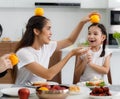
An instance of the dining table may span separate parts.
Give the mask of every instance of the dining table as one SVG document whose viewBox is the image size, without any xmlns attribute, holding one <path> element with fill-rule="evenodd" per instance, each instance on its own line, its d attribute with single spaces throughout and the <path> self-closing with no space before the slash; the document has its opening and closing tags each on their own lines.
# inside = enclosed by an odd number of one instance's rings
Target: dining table
<svg viewBox="0 0 120 99">
<path fill-rule="evenodd" d="M 88 91 L 84 90 L 84 91 L 81 90 L 86 89 L 88 88 L 86 87 L 85 89 L 85 85 L 84 87 L 82 86 L 80 86 L 80 91 L 82 91 L 80 94 L 70 94 L 64 99 L 108 99 L 106 96 L 101 98 L 99 97 L 97 98 L 96 96 L 95 98 L 93 97 L 91 98 L 89 94 L 91 92 L 90 88 Z M 19 99 L 19 97 L 17 96 L 12 96 L 6 95 L 3 93 L 1 91 L 2 90 L 6 88 L 10 88 L 21 87 L 25 87 L 30 88 L 27 86 L 20 85 L 10 84 L 0 84 L 0 94 L 0 99 Z M 116 95 L 109 98 L 110 99 L 120 99 L 120 85 L 111 85 L 109 86 L 108 86 L 110 90 L 116 93 Z M 36 92 L 28 97 L 30 98 L 28 99 L 39 99 L 37 95 L 36 96 Z"/>
</svg>

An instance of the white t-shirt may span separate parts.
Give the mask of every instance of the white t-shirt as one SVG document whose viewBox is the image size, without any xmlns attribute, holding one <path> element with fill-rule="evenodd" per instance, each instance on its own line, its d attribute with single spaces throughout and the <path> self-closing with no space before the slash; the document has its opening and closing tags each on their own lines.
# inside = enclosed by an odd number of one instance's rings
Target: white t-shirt
<svg viewBox="0 0 120 99">
<path fill-rule="evenodd" d="M 45 81 L 47 80 L 32 73 L 32 72 L 25 68 L 25 65 L 29 64 L 33 62 L 36 62 L 40 64 L 46 68 L 48 68 L 50 58 L 54 52 L 57 46 L 57 42 L 55 41 L 51 41 L 49 44 L 45 45 L 44 44 L 42 48 L 39 49 L 41 50 L 35 50 L 35 49 L 31 47 L 27 47 L 21 48 L 21 49 L 16 52 L 18 53 L 16 53 L 20 61 L 17 66 L 18 66 L 18 68 L 16 82 L 14 83 L 19 84 L 25 84 L 28 80 L 32 82 L 37 81 Z"/>
<path fill-rule="evenodd" d="M 107 76 L 105 74 L 101 74 L 96 71 L 87 64 L 85 68 L 85 70 L 83 74 L 80 78 L 81 83 L 83 81 L 84 82 L 85 81 L 89 81 L 93 79 L 95 78 L 93 77 L 97 77 L 99 79 L 107 79 L 103 76 Z M 105 58 L 112 53 L 110 49 L 105 49 L 105 55 L 103 57 L 99 57 L 102 51 L 102 46 L 98 52 L 94 52 L 91 50 L 88 52 L 92 54 L 93 58 L 92 62 L 97 65 L 102 66 L 103 66 L 104 62 L 105 62 Z M 84 57 L 83 55 L 81 58 Z"/>
</svg>

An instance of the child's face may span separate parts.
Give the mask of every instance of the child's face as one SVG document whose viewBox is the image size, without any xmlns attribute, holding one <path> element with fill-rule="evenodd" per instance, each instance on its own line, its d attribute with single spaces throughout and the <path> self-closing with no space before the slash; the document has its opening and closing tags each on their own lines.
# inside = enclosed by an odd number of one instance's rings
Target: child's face
<svg viewBox="0 0 120 99">
<path fill-rule="evenodd" d="M 93 45 L 93 47 L 98 46 L 102 44 L 106 37 L 107 36 L 103 35 L 101 29 L 97 26 L 91 26 L 88 31 L 88 41 L 90 46 L 92 47 Z"/>
</svg>

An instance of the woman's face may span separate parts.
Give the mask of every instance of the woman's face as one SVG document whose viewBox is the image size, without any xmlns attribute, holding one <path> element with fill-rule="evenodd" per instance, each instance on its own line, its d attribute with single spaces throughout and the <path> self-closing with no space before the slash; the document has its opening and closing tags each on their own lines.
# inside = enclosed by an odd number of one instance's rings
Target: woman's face
<svg viewBox="0 0 120 99">
<path fill-rule="evenodd" d="M 88 31 L 88 41 L 90 46 L 95 46 L 93 47 L 101 45 L 105 39 L 105 35 L 102 34 L 101 29 L 97 26 L 91 26 Z"/>
<path fill-rule="evenodd" d="M 50 21 L 47 21 L 46 25 L 45 25 L 40 33 L 39 32 L 38 38 L 40 43 L 44 44 L 48 44 L 51 40 L 52 33 L 51 30 L 51 25 Z"/>
</svg>

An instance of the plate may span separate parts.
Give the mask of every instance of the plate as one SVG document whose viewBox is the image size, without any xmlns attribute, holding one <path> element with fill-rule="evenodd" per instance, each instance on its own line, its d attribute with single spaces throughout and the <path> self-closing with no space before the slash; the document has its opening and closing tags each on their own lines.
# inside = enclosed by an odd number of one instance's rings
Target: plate
<svg viewBox="0 0 120 99">
<path fill-rule="evenodd" d="M 96 87 L 101 87 L 99 86 L 86 86 L 86 82 L 78 82 L 77 85 L 80 86 L 85 86 L 91 89 L 95 88 Z M 103 87 L 107 87 L 111 85 L 110 84 L 107 84 Z"/>
<path fill-rule="evenodd" d="M 6 95 L 13 96 L 18 96 L 18 90 L 22 88 L 26 88 L 28 87 L 13 87 L 9 88 L 5 88 L 0 90 L 1 92 L 2 93 Z M 27 88 L 30 90 L 30 95 L 37 93 L 36 92 L 34 88 Z"/>
<path fill-rule="evenodd" d="M 50 90 L 46 91 L 47 90 L 40 90 L 38 89 L 43 87 L 37 87 L 36 89 L 36 93 L 39 99 L 65 99 L 69 94 L 68 95 L 69 91 L 69 87 L 68 86 L 60 85 L 50 85 L 51 89 L 50 87 Z M 58 88 L 60 89 L 57 89 Z M 63 90 L 63 88 L 64 88 L 64 89 Z"/>
<path fill-rule="evenodd" d="M 13 86 L 15 84 L 0 84 L 0 89 L 7 88 L 9 88 Z"/>
<path fill-rule="evenodd" d="M 111 99 L 117 96 L 120 96 L 120 93 L 115 91 L 111 91 L 109 92 L 113 95 L 111 96 L 95 96 L 89 95 L 89 98 L 92 99 Z"/>
<path fill-rule="evenodd" d="M 41 81 L 37 81 L 33 82 L 28 82 L 25 84 L 27 87 L 31 87 L 35 88 L 39 86 L 33 86 L 33 83 L 37 83 L 35 82 L 42 84 L 40 85 L 44 84 L 53 85 L 58 85 L 58 83 L 56 82 L 49 81 L 45 82 Z"/>
<path fill-rule="evenodd" d="M 83 94 L 87 94 L 87 96 L 90 92 L 90 89 L 89 88 L 84 86 L 80 86 L 80 92 L 69 92 L 70 95 L 74 95 Z"/>
</svg>

